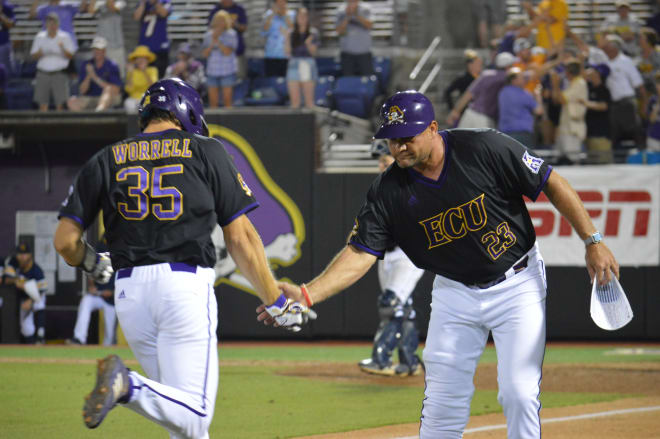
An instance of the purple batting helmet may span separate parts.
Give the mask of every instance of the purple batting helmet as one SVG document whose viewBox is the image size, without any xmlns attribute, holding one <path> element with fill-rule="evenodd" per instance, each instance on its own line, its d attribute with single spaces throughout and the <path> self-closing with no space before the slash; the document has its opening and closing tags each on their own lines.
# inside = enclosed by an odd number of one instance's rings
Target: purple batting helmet
<svg viewBox="0 0 660 439">
<path fill-rule="evenodd" d="M 141 99 L 138 109 L 138 114 L 141 119 L 148 117 L 151 109 L 161 109 L 169 112 L 181 123 L 183 130 L 192 133 L 208 136 L 208 128 L 204 119 L 204 115 L 203 102 L 196 90 L 181 79 L 175 78 L 168 78 L 156 82 L 149 87 Z"/>
<path fill-rule="evenodd" d="M 381 108 L 382 124 L 374 136 L 375 139 L 383 139 L 409 137 L 413 137 L 425 130 L 435 118 L 433 106 L 427 97 L 415 90 L 398 92 L 387 99 Z"/>
</svg>

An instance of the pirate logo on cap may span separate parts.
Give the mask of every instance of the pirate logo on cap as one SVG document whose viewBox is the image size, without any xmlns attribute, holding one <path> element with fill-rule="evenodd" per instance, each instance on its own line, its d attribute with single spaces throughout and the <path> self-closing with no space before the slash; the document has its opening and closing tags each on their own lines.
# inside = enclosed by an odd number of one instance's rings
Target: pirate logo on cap
<svg viewBox="0 0 660 439">
<path fill-rule="evenodd" d="M 392 106 L 386 114 L 387 121 L 387 125 L 389 125 L 397 123 L 404 123 L 404 114 L 402 110 L 397 106 Z"/>
</svg>

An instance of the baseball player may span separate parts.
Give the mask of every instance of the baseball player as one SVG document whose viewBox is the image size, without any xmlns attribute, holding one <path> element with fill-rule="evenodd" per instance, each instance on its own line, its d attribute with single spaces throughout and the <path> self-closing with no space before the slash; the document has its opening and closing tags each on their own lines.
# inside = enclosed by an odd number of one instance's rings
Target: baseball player
<svg viewBox="0 0 660 439">
<path fill-rule="evenodd" d="M 119 403 L 167 429 L 172 438 L 206 438 L 213 414 L 218 381 L 217 329 L 217 306 L 213 288 L 215 253 L 210 234 L 217 223 L 222 227 L 227 249 L 279 325 L 296 330 L 312 316 L 308 309 L 281 294 L 269 268 L 261 239 L 245 214 L 259 205 L 220 141 L 208 137 L 201 98 L 192 87 L 178 78 L 157 81 L 144 93 L 139 108 L 140 134 L 105 147 L 83 166 L 60 210 L 60 219 L 54 238 L 55 248 L 69 264 L 79 267 L 100 282 L 106 281 L 115 269 L 115 305 L 118 318 L 128 343 L 147 376 L 128 370 L 117 355 L 111 355 L 99 361 L 96 385 L 84 403 L 83 418 L 87 428 L 97 428 L 112 407 Z M 83 232 L 94 220 L 100 209 L 103 213 L 109 255 L 98 253 L 83 239 Z"/>
<path fill-rule="evenodd" d="M 45 343 L 45 314 L 47 283 L 42 269 L 34 260 L 32 248 L 26 243 L 20 243 L 15 249 L 15 257 L 10 259 L 5 269 L 5 282 L 9 285 L 13 284 L 18 291 L 20 304 L 19 317 L 22 335 L 26 343 Z"/>
<path fill-rule="evenodd" d="M 382 292 L 378 298 L 377 303 L 380 320 L 379 326 L 375 335 L 371 358 L 363 360 L 358 363 L 359 368 L 366 373 L 390 376 L 403 376 L 420 375 L 423 367 L 416 353 L 419 343 L 419 332 L 416 325 L 416 313 L 413 307 L 412 292 L 424 272 L 413 264 L 399 247 L 395 247 L 386 251 L 383 259 L 378 261 L 378 277 Z M 392 155 L 385 151 L 375 150 L 372 154 L 380 154 L 378 161 L 380 171 L 384 172 L 394 161 Z M 394 366 L 391 359 L 394 348 L 398 349 L 399 364 Z"/>
<path fill-rule="evenodd" d="M 78 308 L 77 317 L 74 329 L 74 337 L 66 342 L 72 344 L 82 345 L 86 344 L 89 327 L 90 318 L 93 311 L 100 310 L 104 310 L 104 335 L 103 346 L 109 346 L 114 345 L 116 321 L 116 314 L 114 304 L 114 277 L 110 277 L 110 280 L 106 283 L 93 282 L 91 278 L 87 276 L 88 286 L 88 292 L 82 298 Z M 96 249 L 99 252 L 104 252 L 108 250 L 103 238 Z"/>
<path fill-rule="evenodd" d="M 545 342 L 545 304 L 546 290 L 544 264 L 537 244 L 533 225 L 523 199 L 524 195 L 535 201 L 542 190 L 571 224 L 586 246 L 586 264 L 592 280 L 604 284 L 619 272 L 618 264 L 592 223 L 578 196 L 565 179 L 534 153 L 504 134 L 491 129 L 460 129 L 439 131 L 431 103 L 424 95 L 414 90 L 391 95 L 382 107 L 383 122 L 375 137 L 388 139 L 390 151 L 397 162 L 373 182 L 346 246 L 320 275 L 306 285 L 280 284 L 288 296 L 307 301 L 308 306 L 332 296 L 357 281 L 388 248 L 398 244 L 415 265 L 435 273 L 429 329 L 423 356 L 425 367 L 425 398 L 422 405 L 420 435 L 421 439 L 460 438 L 468 420 L 470 404 L 474 389 L 473 376 L 489 334 L 493 334 L 498 360 L 498 400 L 503 407 L 510 438 L 540 438 L 539 393 Z M 261 305 L 258 320 L 271 321 Z"/>
</svg>

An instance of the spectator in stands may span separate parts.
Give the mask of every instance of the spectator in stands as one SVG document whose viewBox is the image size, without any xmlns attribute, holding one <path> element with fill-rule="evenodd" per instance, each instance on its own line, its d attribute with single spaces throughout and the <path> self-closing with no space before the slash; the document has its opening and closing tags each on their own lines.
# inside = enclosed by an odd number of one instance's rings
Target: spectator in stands
<svg viewBox="0 0 660 439">
<path fill-rule="evenodd" d="M 12 45 L 10 39 L 10 34 L 9 30 L 15 25 L 15 19 L 14 8 L 16 7 L 7 0 L 0 0 L 0 65 L 4 65 L 6 72 L 8 75 L 12 73 L 14 68 L 13 63 Z"/>
<path fill-rule="evenodd" d="M 496 55 L 495 64 L 495 69 L 487 69 L 478 77 L 462 95 L 447 117 L 447 122 L 451 127 L 460 117 L 459 128 L 496 128 L 498 118 L 498 94 L 507 81 L 507 69 L 515 62 L 515 57 L 506 51 Z M 461 113 L 470 102 L 469 108 L 467 108 L 461 117 Z"/>
<path fill-rule="evenodd" d="M 648 119 L 649 123 L 647 131 L 646 147 L 648 151 L 660 152 L 660 72 L 656 72 L 654 80 L 655 79 L 656 92 L 649 101 L 648 110 Z"/>
<path fill-rule="evenodd" d="M 505 32 L 498 44 L 498 53 L 503 52 L 507 52 L 514 53 L 514 41 L 520 38 L 528 39 L 532 36 L 533 24 L 527 20 L 521 19 L 515 19 L 517 20 L 512 20 L 507 23 L 505 28 Z"/>
<path fill-rule="evenodd" d="M 658 36 L 653 28 L 641 28 L 640 33 L 639 42 L 640 46 L 639 57 L 635 59 L 638 68 L 643 78 L 648 92 L 652 94 L 655 93 L 655 73 L 660 71 L 660 53 L 655 49 L 658 42 Z"/>
<path fill-rule="evenodd" d="M 522 1 L 521 5 L 535 25 L 537 30 L 536 45 L 544 48 L 549 51 L 557 48 L 563 46 L 564 40 L 566 36 L 566 25 L 569 15 L 569 9 L 565 0 L 542 0 L 535 9 L 529 1 Z"/>
<path fill-rule="evenodd" d="M 203 64 L 197 60 L 192 55 L 192 51 L 189 43 L 181 43 L 178 48 L 177 53 L 177 61 L 169 66 L 168 67 L 165 74 L 165 78 L 177 77 L 183 80 L 196 89 L 201 94 L 206 83 L 206 79 Z"/>
<path fill-rule="evenodd" d="M 454 105 L 455 93 L 460 97 L 467 89 L 474 80 L 480 75 L 483 68 L 483 61 L 476 51 L 470 49 L 464 50 L 464 56 L 463 56 L 466 67 L 466 69 L 462 75 L 454 79 L 444 91 L 444 99 L 450 112 Z"/>
<path fill-rule="evenodd" d="M 59 29 L 59 16 L 54 12 L 50 12 L 46 18 L 46 30 L 38 32 L 33 42 L 30 53 L 33 59 L 37 60 L 37 70 L 34 94 L 34 100 L 38 103 L 40 111 L 48 111 L 51 94 L 57 111 L 61 111 L 69 95 L 69 84 L 66 71 L 68 65 L 75 52 L 74 44 L 69 34 Z"/>
<path fill-rule="evenodd" d="M 246 32 L 248 25 L 248 18 L 244 7 L 232 0 L 220 0 L 216 6 L 210 11 L 208 18 L 209 25 L 215 13 L 220 10 L 224 10 L 228 12 L 232 20 L 232 28 L 237 32 L 238 40 L 238 46 L 235 53 L 237 58 L 238 68 L 237 76 L 241 78 L 246 77 L 247 67 L 247 63 L 245 55 L 245 48 L 244 33 Z"/>
<path fill-rule="evenodd" d="M 292 108 L 298 108 L 301 103 L 301 89 L 304 100 L 304 106 L 311 109 L 314 105 L 315 84 L 318 78 L 317 66 L 314 57 L 317 51 L 319 43 L 319 35 L 318 31 L 310 26 L 309 13 L 306 7 L 300 7 L 297 12 L 293 29 L 287 41 L 287 52 L 290 57 L 287 70 L 287 82 L 290 100 L 290 104 Z"/>
<path fill-rule="evenodd" d="M 124 88 L 128 95 L 124 102 L 124 107 L 129 114 L 133 114 L 137 113 L 137 109 L 141 98 L 145 91 L 159 78 L 157 67 L 150 67 L 149 64 L 153 63 L 157 58 L 155 54 L 149 50 L 149 47 L 142 45 L 138 45 L 128 57 L 126 80 Z"/>
<path fill-rule="evenodd" d="M 527 147 L 534 148 L 536 145 L 534 133 L 534 128 L 535 116 L 539 116 L 543 114 L 543 109 L 540 84 L 533 95 L 524 89 L 527 81 L 525 77 L 525 72 L 518 67 L 511 67 L 507 73 L 507 84 L 500 91 L 498 97 L 498 110 L 499 114 L 498 129 L 507 134 Z"/>
<path fill-rule="evenodd" d="M 603 49 L 608 58 L 608 66 L 611 70 L 606 82 L 611 95 L 612 101 L 610 109 L 610 131 L 613 145 L 615 149 L 620 148 L 622 139 L 635 139 L 636 144 L 642 146 L 644 141 L 641 131 L 641 122 L 638 117 L 636 97 L 636 92 L 640 100 L 640 108 L 647 108 L 647 95 L 643 84 L 643 80 L 632 59 L 622 52 L 623 41 L 617 35 L 607 35 L 604 40 Z"/>
<path fill-rule="evenodd" d="M 503 34 L 503 29 L 507 19 L 506 0 L 471 0 L 471 11 L 476 15 L 477 27 L 477 33 L 480 47 L 484 48 L 488 47 L 489 41 L 494 38 L 501 38 Z"/>
<path fill-rule="evenodd" d="M 656 0 L 653 15 L 647 18 L 645 26 L 649 27 L 654 29 L 659 36 L 660 34 L 660 0 Z"/>
<path fill-rule="evenodd" d="M 275 76 L 280 77 L 286 76 L 288 60 L 286 52 L 286 40 L 293 27 L 293 23 L 295 18 L 293 11 L 288 10 L 286 0 L 275 0 L 272 7 L 265 12 L 263 19 L 264 20 L 262 35 L 266 38 L 264 56 L 264 63 L 265 75 L 269 77 Z"/>
<path fill-rule="evenodd" d="M 371 30 L 373 24 L 371 20 L 371 8 L 358 0 L 347 0 L 345 4 L 339 7 L 336 18 L 336 30 L 338 35 L 340 35 L 340 52 L 342 71 L 343 76 L 363 76 L 373 74 L 373 64 L 371 50 L 372 43 Z"/>
<path fill-rule="evenodd" d="M 621 37 L 624 42 L 622 49 L 629 56 L 636 56 L 639 51 L 637 40 L 642 23 L 635 14 L 631 13 L 631 7 L 629 1 L 615 1 L 616 13 L 607 16 L 604 20 L 600 27 L 601 34 L 615 34 Z"/>
<path fill-rule="evenodd" d="M 228 108 L 232 106 L 233 94 L 233 88 L 237 79 L 237 61 L 235 52 L 238 45 L 238 38 L 237 33 L 231 26 L 231 17 L 227 11 L 219 10 L 215 15 L 210 24 L 210 28 L 204 35 L 202 56 L 207 59 L 207 89 L 210 108 L 219 107 L 219 89 L 222 89 L 223 106 Z"/>
<path fill-rule="evenodd" d="M 77 3 L 73 3 L 61 4 L 61 0 L 48 0 L 48 4 L 39 6 L 39 0 L 34 0 L 30 8 L 28 16 L 29 19 L 38 19 L 42 21 L 43 25 L 43 29 L 46 29 L 46 22 L 47 16 L 51 13 L 57 14 L 59 19 L 59 29 L 69 34 L 74 46 L 74 51 L 76 51 L 78 46 L 73 23 L 74 17 L 80 12 L 85 12 L 87 9 L 87 0 Z"/>
<path fill-rule="evenodd" d="M 107 42 L 104 37 L 96 36 L 93 40 L 91 46 L 93 52 L 92 59 L 86 61 L 81 65 L 79 75 L 79 96 L 72 96 L 68 101 L 68 108 L 73 111 L 80 111 L 93 109 L 97 111 L 102 111 L 121 104 L 121 80 L 118 65 L 106 56 Z"/>
<path fill-rule="evenodd" d="M 585 118 L 587 109 L 585 104 L 588 99 L 588 88 L 586 82 L 581 74 L 581 62 L 577 59 L 573 58 L 565 61 L 565 77 L 568 84 L 565 89 L 561 89 L 560 83 L 561 79 L 559 74 L 553 70 L 550 74 L 552 85 L 552 91 L 554 99 L 561 104 L 561 110 L 557 135 L 557 148 L 560 154 L 560 164 L 570 164 L 577 161 L 582 148 L 582 144 L 586 138 L 587 127 Z"/>
<path fill-rule="evenodd" d="M 587 159 L 589 163 L 599 164 L 610 163 L 613 161 L 612 154 L 612 144 L 609 131 L 609 108 L 611 101 L 610 93 L 605 83 L 610 72 L 609 67 L 605 64 L 599 64 L 595 65 L 591 65 L 585 71 L 585 77 L 587 81 L 588 89 L 588 98 L 585 103 L 587 109 L 586 116 L 587 132 L 586 145 L 588 154 Z"/>
<path fill-rule="evenodd" d="M 143 46 L 147 46 L 156 57 L 155 65 L 157 68 L 159 77 L 163 76 L 169 63 L 169 53 L 170 43 L 167 31 L 167 18 L 171 12 L 171 0 L 140 0 L 138 5 L 133 14 L 134 20 L 141 22 L 138 45 Z"/>
<path fill-rule="evenodd" d="M 0 63 L 0 110 L 3 110 L 7 108 L 6 96 L 5 91 L 6 90 L 9 77 L 9 73 L 5 65 Z M 0 137 L 2 137 L 2 133 L 0 133 Z"/>
<path fill-rule="evenodd" d="M 106 57 L 114 62 L 118 66 L 122 79 L 125 75 L 126 59 L 122 26 L 121 10 L 125 4 L 123 1 L 115 0 L 91 0 L 88 9 L 88 13 L 93 14 L 97 17 L 97 35 L 104 38 L 107 42 Z"/>
</svg>

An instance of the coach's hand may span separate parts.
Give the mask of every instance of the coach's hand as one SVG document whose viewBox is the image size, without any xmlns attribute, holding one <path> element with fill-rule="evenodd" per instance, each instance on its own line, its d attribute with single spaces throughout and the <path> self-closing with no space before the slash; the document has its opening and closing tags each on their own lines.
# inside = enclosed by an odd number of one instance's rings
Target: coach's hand
<svg viewBox="0 0 660 439">
<path fill-rule="evenodd" d="M 600 285 L 605 285 L 611 281 L 611 272 L 619 279 L 619 265 L 609 248 L 602 242 L 599 243 L 587 245 L 585 257 L 587 267 L 592 283 L 595 281 Z"/>
<path fill-rule="evenodd" d="M 258 314 L 257 320 L 262 321 L 267 325 L 272 324 L 275 326 L 281 326 L 288 330 L 295 332 L 301 331 L 301 326 L 310 320 L 314 320 L 317 316 L 315 312 L 304 305 L 289 298 L 283 294 L 272 304 L 267 306 L 264 304 L 260 305 L 256 310 Z"/>
<path fill-rule="evenodd" d="M 89 273 L 93 280 L 99 283 L 104 284 L 109 281 L 114 272 L 109 254 L 110 253 L 98 253 L 87 243 L 85 243 L 85 252 L 82 263 L 80 267 L 86 272 Z"/>
</svg>

